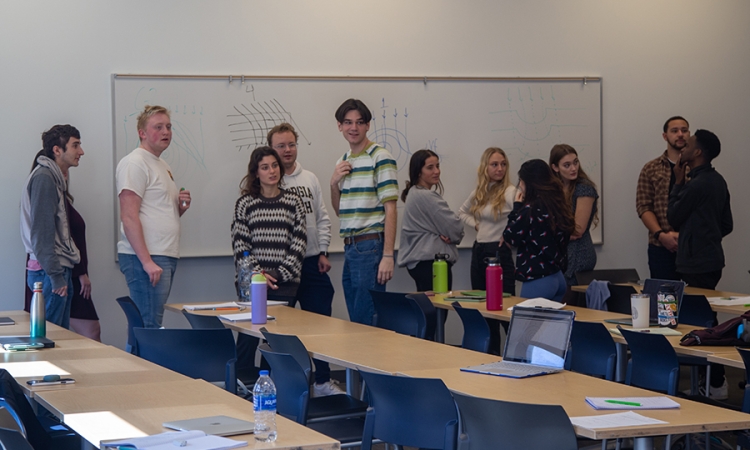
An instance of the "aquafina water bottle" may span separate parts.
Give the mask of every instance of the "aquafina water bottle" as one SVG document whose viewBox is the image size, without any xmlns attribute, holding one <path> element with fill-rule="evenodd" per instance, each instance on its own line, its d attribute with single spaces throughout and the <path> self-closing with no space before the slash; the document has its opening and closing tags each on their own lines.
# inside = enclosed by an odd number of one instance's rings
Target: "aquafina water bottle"
<svg viewBox="0 0 750 450">
<path fill-rule="evenodd" d="M 238 284 L 240 301 L 245 302 L 251 301 L 251 295 L 250 291 L 251 287 L 252 269 L 249 258 L 249 252 L 245 251 L 242 258 L 238 264 L 238 269 L 237 280 Z"/>
<path fill-rule="evenodd" d="M 276 440 L 277 434 L 275 419 L 276 411 L 276 388 L 272 380 L 269 376 L 269 370 L 262 370 L 253 390 L 254 420 L 254 433 L 256 441 L 267 442 L 272 442 Z"/>
</svg>

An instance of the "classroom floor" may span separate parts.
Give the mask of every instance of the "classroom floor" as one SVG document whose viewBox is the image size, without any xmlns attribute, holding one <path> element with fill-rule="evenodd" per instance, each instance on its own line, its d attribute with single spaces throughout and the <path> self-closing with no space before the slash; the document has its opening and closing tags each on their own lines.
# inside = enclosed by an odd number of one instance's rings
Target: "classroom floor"
<svg viewBox="0 0 750 450">
<path fill-rule="evenodd" d="M 729 388 L 729 398 L 725 403 L 740 409 L 744 395 L 744 390 L 739 387 L 739 383 L 744 382 L 745 378 L 744 370 L 730 367 L 726 367 L 726 375 Z M 714 433 L 711 437 L 716 437 L 726 442 L 730 446 L 726 448 L 734 449 L 736 445 L 736 438 L 734 432 L 724 432 L 722 433 Z M 680 375 L 680 390 L 687 390 L 690 386 L 690 368 L 682 367 Z M 601 449 L 601 441 L 582 441 L 579 442 L 579 448 L 595 450 Z M 672 450 L 681 450 L 685 448 L 683 435 L 672 436 Z M 331 376 L 345 384 L 345 371 L 341 370 L 334 370 Z M 655 448 L 664 449 L 664 438 L 655 438 Z M 385 450 L 385 444 L 374 445 L 372 449 L 381 450 Z M 632 448 L 632 441 L 623 443 L 623 449 L 628 448 Z M 702 445 L 691 447 L 701 449 L 706 448 Z M 614 448 L 614 441 L 609 444 L 609 448 Z M 404 450 L 413 450 L 405 446 Z M 713 446 L 712 449 L 721 447 Z"/>
</svg>

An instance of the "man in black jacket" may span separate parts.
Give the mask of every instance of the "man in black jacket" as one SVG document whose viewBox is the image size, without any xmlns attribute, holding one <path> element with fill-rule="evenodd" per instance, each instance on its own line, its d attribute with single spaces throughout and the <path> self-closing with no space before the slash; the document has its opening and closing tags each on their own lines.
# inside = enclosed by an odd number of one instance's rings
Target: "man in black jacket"
<svg viewBox="0 0 750 450">
<path fill-rule="evenodd" d="M 676 182 L 670 194 L 667 217 L 669 222 L 679 233 L 676 267 L 682 278 L 690 286 L 708 289 L 714 289 L 720 280 L 725 262 L 721 239 L 732 231 L 733 223 L 730 205 L 730 195 L 724 179 L 710 163 L 720 152 L 720 141 L 714 133 L 706 130 L 697 130 L 682 150 L 680 160 L 674 167 Z M 686 182 L 685 167 L 690 166 L 689 182 Z"/>
</svg>

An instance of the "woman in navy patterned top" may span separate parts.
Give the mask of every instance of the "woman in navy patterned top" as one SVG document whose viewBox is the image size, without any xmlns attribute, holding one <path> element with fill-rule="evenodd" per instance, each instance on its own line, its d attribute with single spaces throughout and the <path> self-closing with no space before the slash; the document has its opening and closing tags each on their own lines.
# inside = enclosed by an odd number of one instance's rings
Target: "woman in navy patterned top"
<svg viewBox="0 0 750 450">
<path fill-rule="evenodd" d="M 563 273 L 566 267 L 567 255 L 567 246 L 571 235 L 575 230 L 575 222 L 571 207 L 565 197 L 562 185 L 544 160 L 536 159 L 525 162 L 519 170 L 519 182 L 513 210 L 508 217 L 508 224 L 503 234 L 504 242 L 517 248 L 516 279 L 523 282 L 520 296 L 527 298 L 541 297 L 561 302 L 566 290 L 566 283 Z"/>
</svg>

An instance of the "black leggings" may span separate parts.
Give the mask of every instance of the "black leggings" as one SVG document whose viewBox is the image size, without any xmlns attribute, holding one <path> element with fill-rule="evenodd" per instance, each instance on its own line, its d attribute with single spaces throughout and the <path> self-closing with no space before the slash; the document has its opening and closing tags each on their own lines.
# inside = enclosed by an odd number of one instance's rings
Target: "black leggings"
<svg viewBox="0 0 750 450">
<path fill-rule="evenodd" d="M 486 290 L 486 272 L 487 264 L 483 261 L 489 257 L 495 257 L 499 254 L 502 270 L 503 268 L 503 292 L 515 295 L 515 266 L 512 259 L 512 250 L 505 245 L 500 247 L 497 242 L 491 243 L 481 243 L 475 242 L 472 249 L 472 256 L 470 270 L 472 289 L 479 290 Z"/>
<path fill-rule="evenodd" d="M 408 269 L 408 274 L 415 280 L 417 292 L 432 291 L 433 287 L 433 274 L 432 270 L 433 260 L 428 260 L 426 261 L 422 261 L 417 264 L 414 269 Z M 448 290 L 452 290 L 452 283 L 453 279 L 452 274 L 452 263 L 448 262 Z"/>
</svg>

